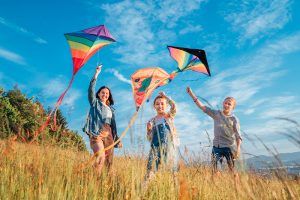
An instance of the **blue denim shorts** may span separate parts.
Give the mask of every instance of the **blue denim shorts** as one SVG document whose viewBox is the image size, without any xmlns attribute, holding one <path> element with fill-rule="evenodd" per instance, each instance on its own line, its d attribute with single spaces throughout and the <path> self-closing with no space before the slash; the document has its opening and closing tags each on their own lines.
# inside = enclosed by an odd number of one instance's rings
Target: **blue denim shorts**
<svg viewBox="0 0 300 200">
<path fill-rule="evenodd" d="M 218 166 L 218 163 L 222 164 L 224 158 L 226 158 L 227 163 L 230 170 L 232 170 L 234 168 L 234 164 L 233 155 L 231 149 L 228 147 L 217 147 L 213 146 L 212 153 L 212 161 L 213 169 L 216 170 L 217 170 Z"/>
</svg>

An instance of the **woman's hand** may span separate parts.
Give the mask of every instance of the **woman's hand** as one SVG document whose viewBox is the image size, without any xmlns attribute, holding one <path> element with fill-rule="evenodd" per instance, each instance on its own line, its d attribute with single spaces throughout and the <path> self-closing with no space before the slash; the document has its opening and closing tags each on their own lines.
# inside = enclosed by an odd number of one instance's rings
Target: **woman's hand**
<svg viewBox="0 0 300 200">
<path fill-rule="evenodd" d="M 96 67 L 96 71 L 94 77 L 96 80 L 101 71 L 102 67 L 102 65 L 100 65 Z"/>
<path fill-rule="evenodd" d="M 99 74 L 100 73 L 102 68 L 102 64 L 96 67 L 96 73 Z"/>
</svg>

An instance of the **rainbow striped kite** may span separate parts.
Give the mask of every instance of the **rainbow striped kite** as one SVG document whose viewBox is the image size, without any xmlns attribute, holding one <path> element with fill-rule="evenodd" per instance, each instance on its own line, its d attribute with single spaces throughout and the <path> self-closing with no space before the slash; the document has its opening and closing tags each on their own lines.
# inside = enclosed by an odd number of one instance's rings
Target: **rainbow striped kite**
<svg viewBox="0 0 300 200">
<path fill-rule="evenodd" d="M 35 136 L 31 142 L 32 143 L 43 130 L 47 127 L 53 114 L 54 122 L 54 130 L 56 127 L 56 113 L 62 103 L 63 100 L 73 81 L 75 76 L 78 71 L 97 51 L 103 47 L 116 41 L 109 32 L 103 24 L 98 26 L 94 27 L 75 32 L 69 33 L 64 34 L 69 44 L 71 51 L 73 63 L 73 72 L 72 77 L 66 90 L 61 94 L 53 108 L 47 118 L 46 122 L 40 127 Z"/>
<path fill-rule="evenodd" d="M 177 69 L 170 74 L 170 79 L 172 80 L 177 74 L 177 73 L 188 70 L 192 70 L 198 72 L 211 76 L 208 64 L 206 57 L 205 51 L 200 49 L 192 49 L 179 47 L 171 46 L 167 46 L 171 56 L 178 64 L 178 65 Z"/>
<path fill-rule="evenodd" d="M 73 73 L 76 74 L 79 69 L 88 61 L 90 57 L 94 55 L 97 51 L 98 50 L 105 46 L 114 42 L 115 42 L 115 40 L 103 24 L 95 27 L 86 29 L 81 31 L 69 33 L 64 34 L 69 44 L 71 51 L 73 62 Z"/>
</svg>

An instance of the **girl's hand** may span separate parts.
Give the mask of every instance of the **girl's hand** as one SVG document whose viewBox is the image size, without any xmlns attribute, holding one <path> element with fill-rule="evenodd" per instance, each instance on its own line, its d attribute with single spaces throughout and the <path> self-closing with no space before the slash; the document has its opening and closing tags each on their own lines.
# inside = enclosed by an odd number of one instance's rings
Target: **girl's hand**
<svg viewBox="0 0 300 200">
<path fill-rule="evenodd" d="M 147 133 L 148 133 L 152 130 L 153 126 L 153 124 L 150 120 L 147 124 Z"/>
<path fill-rule="evenodd" d="M 164 92 L 160 92 L 159 95 L 162 97 L 167 97 L 165 93 Z"/>
</svg>

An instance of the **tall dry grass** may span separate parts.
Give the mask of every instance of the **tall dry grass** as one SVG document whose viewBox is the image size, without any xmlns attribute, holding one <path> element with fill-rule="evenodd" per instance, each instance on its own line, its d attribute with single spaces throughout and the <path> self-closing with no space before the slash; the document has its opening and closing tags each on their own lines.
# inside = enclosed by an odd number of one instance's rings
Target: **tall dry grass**
<svg viewBox="0 0 300 200">
<path fill-rule="evenodd" d="M 68 199 L 153 199 L 268 199 L 300 199 L 300 184 L 299 180 L 291 179 L 280 179 L 275 177 L 265 178 L 249 173 L 242 173 L 237 176 L 225 172 L 217 176 L 212 176 L 210 168 L 204 166 L 192 167 L 181 165 L 181 169 L 178 174 L 174 175 L 169 172 L 159 172 L 146 187 L 144 183 L 145 165 L 145 159 L 137 156 L 130 156 L 116 157 L 114 163 L 112 171 L 108 173 L 104 172 L 101 177 L 97 177 L 93 168 L 89 167 L 83 170 L 77 170 L 77 168 L 83 161 L 87 161 L 91 156 L 85 153 L 74 150 L 63 150 L 55 147 L 20 144 L 12 141 L 0 142 L 1 147 L 0 168 L 0 199 Z"/>
</svg>

